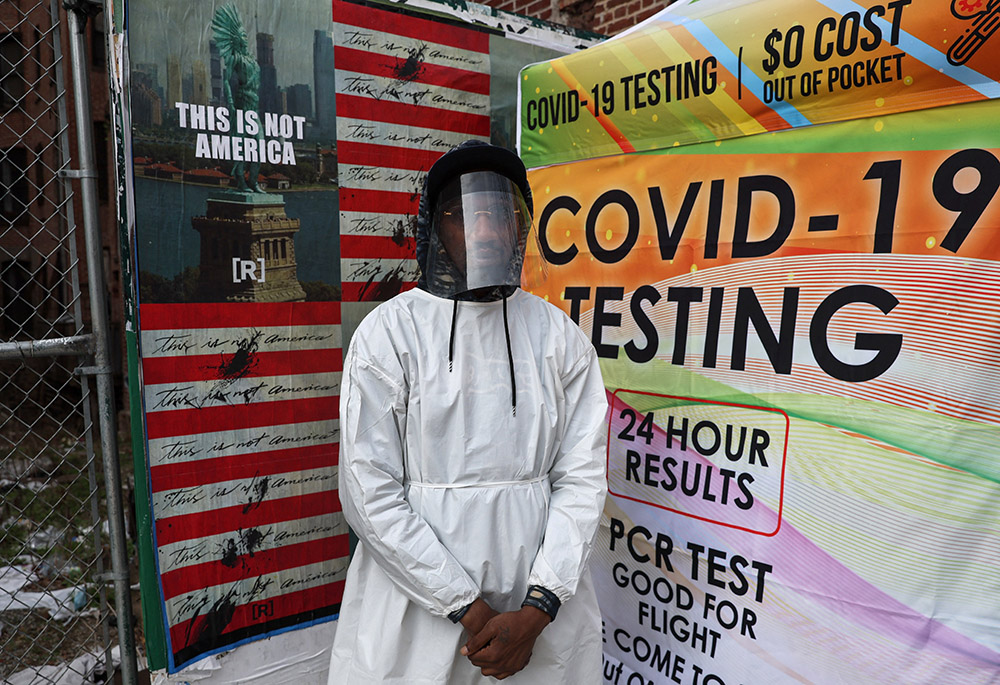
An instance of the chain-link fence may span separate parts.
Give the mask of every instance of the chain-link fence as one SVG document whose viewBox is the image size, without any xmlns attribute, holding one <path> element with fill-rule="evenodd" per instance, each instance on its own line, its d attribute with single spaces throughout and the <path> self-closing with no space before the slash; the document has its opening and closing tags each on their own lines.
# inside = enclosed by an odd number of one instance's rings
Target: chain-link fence
<svg viewBox="0 0 1000 685">
<path fill-rule="evenodd" d="M 107 337 L 94 334 L 94 314 L 85 308 L 80 283 L 101 273 L 100 264 L 87 266 L 77 253 L 93 254 L 81 232 L 98 229 L 74 218 L 88 213 L 87 204 L 74 195 L 74 178 L 94 178 L 70 150 L 72 132 L 70 90 L 75 98 L 90 101 L 88 92 L 81 93 L 73 69 L 81 54 L 72 41 L 81 24 L 55 0 L 0 0 L 0 305 L 0 516 L 0 680 L 6 683 L 64 683 L 103 682 L 112 675 L 112 629 L 127 598 L 110 608 L 109 595 L 129 586 L 122 572 L 107 573 L 116 554 L 115 517 L 121 513 L 120 501 L 112 502 L 110 518 L 104 496 L 107 459 L 101 460 L 100 449 L 115 445 L 99 432 L 107 422 L 99 419 L 107 404 L 95 396 L 93 374 L 106 373 Z"/>
</svg>

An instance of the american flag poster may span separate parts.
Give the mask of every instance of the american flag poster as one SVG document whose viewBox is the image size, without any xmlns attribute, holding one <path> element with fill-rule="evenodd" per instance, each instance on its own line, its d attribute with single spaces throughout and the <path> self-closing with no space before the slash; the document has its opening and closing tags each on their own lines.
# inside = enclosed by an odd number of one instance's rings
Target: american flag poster
<svg viewBox="0 0 1000 685">
<path fill-rule="evenodd" d="M 341 265 L 344 302 L 383 301 L 413 286 L 418 278 L 414 243 L 416 214 L 423 175 L 440 155 L 466 139 L 490 140 L 490 33 L 446 22 L 339 0 L 334 2 L 338 165 L 340 185 Z"/>
<path fill-rule="evenodd" d="M 152 503 L 159 570 L 172 657 L 178 667 L 207 652 L 304 623 L 336 617 L 342 597 L 348 550 L 348 535 L 336 491 L 337 476 L 339 383 L 342 364 L 339 303 L 288 302 L 284 303 L 151 304 L 141 309 L 144 389 Z"/>
<path fill-rule="evenodd" d="M 339 386 L 343 359 L 334 118 L 333 18 L 329 3 L 266 6 L 253 0 L 221 2 L 129 3 L 131 25 L 146 31 L 130 51 L 132 146 L 136 228 L 134 248 L 138 303 L 138 374 L 150 524 L 139 546 L 144 626 L 151 666 L 174 673 L 199 660 L 255 640 L 338 618 L 349 557 L 349 535 L 337 492 Z"/>
</svg>

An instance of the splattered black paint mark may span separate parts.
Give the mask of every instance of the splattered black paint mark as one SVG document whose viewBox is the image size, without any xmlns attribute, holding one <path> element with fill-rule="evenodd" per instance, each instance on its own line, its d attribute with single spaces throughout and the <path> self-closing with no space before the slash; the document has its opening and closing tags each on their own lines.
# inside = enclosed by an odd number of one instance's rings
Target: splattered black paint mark
<svg viewBox="0 0 1000 685">
<path fill-rule="evenodd" d="M 249 375 L 258 362 L 257 351 L 262 332 L 254 330 L 249 338 L 237 341 L 237 351 L 229 356 L 221 355 L 222 361 L 216 370 L 219 378 L 225 380 L 234 381 Z"/>
<path fill-rule="evenodd" d="M 366 283 L 361 289 L 359 297 L 360 301 L 381 301 L 390 299 L 401 292 L 403 283 L 403 276 L 404 266 L 398 266 L 384 274 L 379 281 L 375 282 L 375 276 L 370 277 Z"/>
<path fill-rule="evenodd" d="M 189 622 L 185 643 L 187 647 L 199 652 L 207 651 L 211 649 L 219 642 L 224 630 L 231 621 L 236 609 L 235 597 L 238 593 L 238 589 L 235 585 L 229 592 L 215 601 L 210 609 L 204 616 L 200 616 L 200 608 Z"/>
<path fill-rule="evenodd" d="M 392 240 L 396 245 L 401 246 L 405 244 L 407 236 L 406 235 L 406 223 L 402 220 L 398 220 L 393 228 Z"/>
<path fill-rule="evenodd" d="M 198 403 L 198 408 L 206 406 L 213 402 L 221 404 L 232 404 L 233 396 L 242 398 L 244 403 L 248 405 L 266 384 L 262 383 L 231 394 L 230 389 L 237 381 L 250 375 L 259 363 L 257 352 L 262 332 L 253 330 L 247 338 L 236 341 L 237 351 L 231 355 L 220 354 L 220 363 L 216 366 L 205 367 L 213 372 L 219 380 L 210 387 L 205 396 Z"/>
<path fill-rule="evenodd" d="M 263 541 L 265 537 L 258 528 L 251 528 L 245 531 L 239 530 L 241 545 L 248 555 L 253 558 L 255 551 Z"/>
<path fill-rule="evenodd" d="M 427 48 L 427 45 L 422 45 L 418 48 L 412 49 L 405 60 L 397 63 L 392 69 L 395 79 L 399 83 L 412 82 L 417 80 L 424 71 L 424 54 Z"/>
<path fill-rule="evenodd" d="M 408 240 L 415 240 L 417 231 L 416 228 L 416 216 L 407 216 L 395 222 L 392 229 L 392 239 L 394 243 L 399 246 L 404 246 Z"/>
<path fill-rule="evenodd" d="M 221 560 L 222 564 L 230 568 L 235 568 L 238 563 L 238 553 L 236 544 L 234 538 L 228 538 L 226 542 L 223 546 L 223 554 Z"/>
<path fill-rule="evenodd" d="M 267 493 L 269 485 L 269 475 L 258 481 L 256 473 L 249 489 L 251 494 L 247 503 L 243 508 L 242 513 L 245 514 L 259 506 Z"/>
<path fill-rule="evenodd" d="M 228 538 L 221 547 L 222 555 L 219 562 L 229 568 L 234 569 L 238 566 L 242 567 L 244 577 L 251 575 L 247 558 L 253 558 L 256 551 L 258 551 L 265 539 L 271 534 L 270 530 L 262 532 L 257 528 L 250 528 L 246 530 L 241 529 L 237 530 L 238 539 Z"/>
</svg>

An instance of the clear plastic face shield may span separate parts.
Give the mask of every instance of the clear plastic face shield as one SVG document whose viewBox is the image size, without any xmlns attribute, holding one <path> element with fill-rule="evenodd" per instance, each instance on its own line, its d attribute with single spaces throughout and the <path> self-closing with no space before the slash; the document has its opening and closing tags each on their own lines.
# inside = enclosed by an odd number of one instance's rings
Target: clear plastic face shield
<svg viewBox="0 0 1000 685">
<path fill-rule="evenodd" d="M 462 174 L 443 187 L 438 196 L 431 225 L 427 264 L 427 283 L 436 295 L 447 297 L 482 288 L 520 285 L 526 243 L 531 227 L 531 217 L 519 188 L 510 179 L 491 171 L 478 171 Z"/>
</svg>

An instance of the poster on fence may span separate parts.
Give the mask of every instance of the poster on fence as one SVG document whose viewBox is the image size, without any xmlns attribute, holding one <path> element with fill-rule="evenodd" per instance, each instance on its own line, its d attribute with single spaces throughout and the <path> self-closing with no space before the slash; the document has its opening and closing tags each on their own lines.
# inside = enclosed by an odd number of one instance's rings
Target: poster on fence
<svg viewBox="0 0 1000 685">
<path fill-rule="evenodd" d="M 142 391 L 156 581 L 160 596 L 168 668 L 173 671 L 204 656 L 257 638 L 337 618 L 349 553 L 348 530 L 337 499 L 338 411 L 342 349 L 333 84 L 332 23 L 329 7 L 300 5 L 261 12 L 255 3 L 133 3 L 129 3 L 131 27 L 131 108 Z"/>
<path fill-rule="evenodd" d="M 726 3 L 708 1 L 678 3 L 628 34 L 591 50 L 529 67 L 522 72 L 520 152 L 530 164 L 540 250 L 549 262 L 548 280 L 534 291 L 562 307 L 589 333 L 599 355 L 611 405 L 607 449 L 609 495 L 592 568 L 604 619 L 603 682 L 624 685 L 879 682 L 985 684 L 995 682 L 1000 662 L 1000 465 L 995 448 L 1000 435 L 1000 156 L 1000 39 L 993 35 L 1000 7 L 987 2 L 794 3 Z"/>
<path fill-rule="evenodd" d="M 136 449 L 147 480 L 140 479 L 139 528 L 145 634 L 151 668 L 176 672 L 205 657 L 259 639 L 337 619 L 351 544 L 337 494 L 339 386 L 343 356 L 353 328 L 372 307 L 415 284 L 413 217 L 424 172 L 447 149 L 471 137 L 513 148 L 517 121 L 516 80 L 523 64 L 556 56 L 595 42 L 596 37 L 522 18 L 426 0 L 386 3 L 342 0 L 274 3 L 257 0 L 160 2 L 128 1 L 128 161 L 133 187 L 126 189 L 132 278 L 136 288 L 133 421 L 143 417 Z"/>
</svg>

